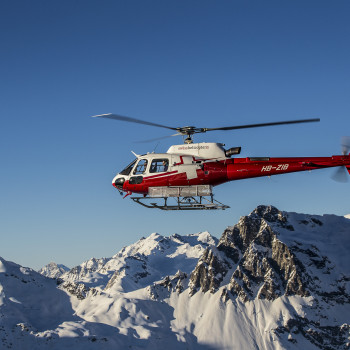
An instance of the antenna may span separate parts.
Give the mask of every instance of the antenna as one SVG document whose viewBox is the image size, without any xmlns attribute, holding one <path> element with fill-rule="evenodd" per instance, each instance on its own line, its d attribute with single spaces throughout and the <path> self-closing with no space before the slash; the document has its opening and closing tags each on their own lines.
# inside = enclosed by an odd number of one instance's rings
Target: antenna
<svg viewBox="0 0 350 350">
<path fill-rule="evenodd" d="M 154 148 L 153 151 L 154 154 L 155 152 L 155 151 L 159 144 L 159 141 Z"/>
</svg>

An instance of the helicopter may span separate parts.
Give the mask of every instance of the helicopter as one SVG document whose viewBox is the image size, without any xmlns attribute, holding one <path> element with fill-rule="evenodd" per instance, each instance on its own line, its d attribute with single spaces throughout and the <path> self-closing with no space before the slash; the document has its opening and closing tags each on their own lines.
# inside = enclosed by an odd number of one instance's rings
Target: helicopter
<svg viewBox="0 0 350 350">
<path fill-rule="evenodd" d="M 178 145 L 173 145 L 164 153 L 149 153 L 141 155 L 132 152 L 136 158 L 113 178 L 112 185 L 125 197 L 136 193 L 140 196 L 130 197 L 134 202 L 148 208 L 154 208 L 164 210 L 224 210 L 230 207 L 213 198 L 213 187 L 232 181 L 243 179 L 284 174 L 294 172 L 307 171 L 332 167 L 340 167 L 333 179 L 344 182 L 347 175 L 346 170 L 350 174 L 350 137 L 343 137 L 342 142 L 343 154 L 326 157 L 290 157 L 286 158 L 254 157 L 237 158 L 241 151 L 241 147 L 224 148 L 225 144 L 209 142 L 193 143 L 192 135 L 212 131 L 222 130 L 226 131 L 241 129 L 314 122 L 319 122 L 320 118 L 284 121 L 213 128 L 198 128 L 194 126 L 172 127 L 143 120 L 115 114 L 100 114 L 92 117 L 129 122 L 177 131 L 172 136 L 183 136 L 185 143 Z M 150 141 L 165 138 L 161 137 Z"/>
</svg>

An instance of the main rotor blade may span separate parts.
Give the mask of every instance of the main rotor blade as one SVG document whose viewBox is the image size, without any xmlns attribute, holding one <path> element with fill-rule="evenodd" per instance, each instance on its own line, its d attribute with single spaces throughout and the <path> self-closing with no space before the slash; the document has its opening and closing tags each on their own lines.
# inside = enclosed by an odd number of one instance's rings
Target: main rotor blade
<svg viewBox="0 0 350 350">
<path fill-rule="evenodd" d="M 104 114 L 100 115 L 96 115 L 92 117 L 96 117 L 109 119 L 113 119 L 116 120 L 129 122 L 141 124 L 153 126 L 169 129 L 177 131 L 177 128 L 174 128 L 167 126 L 151 122 L 140 120 L 138 119 L 125 116 L 123 116 L 115 114 Z"/>
<path fill-rule="evenodd" d="M 139 141 L 135 141 L 135 143 L 150 143 L 155 141 L 159 141 L 160 140 L 169 138 L 175 136 L 180 136 L 183 134 L 178 133 L 176 134 L 170 135 L 156 138 L 145 140 Z"/>
<path fill-rule="evenodd" d="M 224 130 L 231 130 L 238 129 L 251 128 L 260 127 L 271 126 L 289 124 L 305 123 L 310 122 L 318 122 L 320 121 L 319 117 L 314 119 L 306 119 L 298 120 L 286 121 L 276 122 L 266 123 L 252 124 L 236 126 L 225 127 L 215 128 L 204 128 L 205 131 Z"/>
</svg>

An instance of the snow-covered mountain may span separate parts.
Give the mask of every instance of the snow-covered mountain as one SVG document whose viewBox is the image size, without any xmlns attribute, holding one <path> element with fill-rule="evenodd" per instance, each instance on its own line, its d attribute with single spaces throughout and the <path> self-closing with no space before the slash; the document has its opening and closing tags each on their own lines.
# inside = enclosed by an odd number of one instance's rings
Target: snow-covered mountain
<svg viewBox="0 0 350 350">
<path fill-rule="evenodd" d="M 70 270 L 67 266 L 60 264 L 58 264 L 54 262 L 51 262 L 38 271 L 41 274 L 47 277 L 54 278 L 58 278 L 64 273 Z"/>
<path fill-rule="evenodd" d="M 350 221 L 344 217 L 329 215 L 319 216 L 282 212 L 272 206 L 259 206 L 249 215 L 241 218 L 237 224 L 226 229 L 219 241 L 206 232 L 186 236 L 174 235 L 169 237 L 153 234 L 123 249 L 111 258 L 91 259 L 63 274 L 57 279 L 48 278 L 32 270 L 0 259 L 0 347 L 18 349 L 40 349 L 49 346 L 53 349 L 109 349 L 122 348 L 142 349 L 284 349 L 348 349 L 350 324 L 350 261 L 348 252 L 350 248 Z"/>
<path fill-rule="evenodd" d="M 62 280 L 66 282 L 82 283 L 86 286 L 100 289 L 108 289 L 117 292 L 128 292 L 145 287 L 166 276 L 175 274 L 178 270 L 190 272 L 194 269 L 199 258 L 207 247 L 216 245 L 218 240 L 210 235 L 207 231 L 201 233 L 182 236 L 175 234 L 169 237 L 165 237 L 155 233 L 146 238 L 142 237 L 139 241 L 123 249 L 111 258 L 91 259 L 72 269 L 61 276 Z"/>
</svg>

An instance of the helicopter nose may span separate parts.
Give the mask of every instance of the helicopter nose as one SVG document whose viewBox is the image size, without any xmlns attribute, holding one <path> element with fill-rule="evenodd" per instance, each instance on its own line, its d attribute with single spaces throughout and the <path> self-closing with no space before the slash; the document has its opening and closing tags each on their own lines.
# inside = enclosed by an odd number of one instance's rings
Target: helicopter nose
<svg viewBox="0 0 350 350">
<path fill-rule="evenodd" d="M 117 176 L 113 179 L 112 184 L 113 186 L 118 189 L 121 190 L 123 189 L 123 185 L 125 181 L 125 178 L 123 177 L 119 177 Z"/>
</svg>

